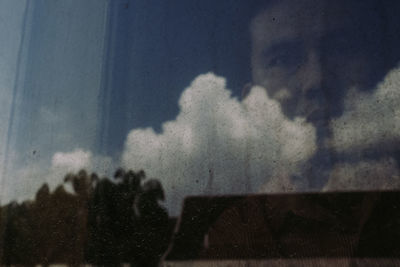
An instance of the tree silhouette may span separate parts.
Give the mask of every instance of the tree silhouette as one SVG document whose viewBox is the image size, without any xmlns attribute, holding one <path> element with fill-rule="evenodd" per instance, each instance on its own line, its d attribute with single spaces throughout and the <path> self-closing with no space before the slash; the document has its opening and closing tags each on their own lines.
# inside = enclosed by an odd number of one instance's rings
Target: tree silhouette
<svg viewBox="0 0 400 267">
<path fill-rule="evenodd" d="M 136 247 L 138 252 L 136 261 L 134 266 L 157 266 L 158 262 L 166 248 L 165 244 L 167 244 L 168 234 L 168 215 L 165 209 L 159 205 L 159 201 L 164 200 L 164 192 L 160 182 L 156 180 L 148 180 L 143 186 L 141 191 L 138 195 L 135 204 L 136 215 L 139 219 L 137 236 L 136 237 Z"/>
<path fill-rule="evenodd" d="M 1 264 L 9 265 L 14 264 L 30 265 L 41 264 L 46 266 L 52 263 L 66 263 L 70 265 L 78 265 L 84 263 L 89 263 L 97 265 L 112 266 L 120 265 L 122 262 L 129 263 L 133 266 L 157 266 L 162 253 L 167 249 L 169 234 L 168 215 L 165 209 L 160 205 L 160 201 L 164 200 L 164 193 L 161 183 L 156 180 L 145 181 L 145 175 L 144 171 L 135 172 L 130 170 L 126 171 L 120 168 L 116 171 L 112 181 L 106 177 L 100 178 L 94 173 L 90 174 L 84 170 L 74 173 L 67 174 L 64 179 L 64 184 L 71 184 L 74 193 L 69 193 L 64 189 L 64 185 L 60 185 L 52 192 L 46 183 L 38 190 L 34 201 L 26 201 L 20 204 L 14 202 L 0 208 L 0 228 L 2 235 L 0 246 Z"/>
</svg>

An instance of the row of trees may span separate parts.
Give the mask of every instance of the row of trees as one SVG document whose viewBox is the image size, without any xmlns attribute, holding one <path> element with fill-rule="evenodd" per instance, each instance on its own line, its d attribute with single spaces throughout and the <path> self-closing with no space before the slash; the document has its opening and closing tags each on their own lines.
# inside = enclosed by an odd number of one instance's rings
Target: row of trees
<svg viewBox="0 0 400 267">
<path fill-rule="evenodd" d="M 95 173 L 89 174 L 84 170 L 74 174 L 68 174 L 64 181 L 72 185 L 74 193 L 70 193 L 65 190 L 63 185 L 58 186 L 54 191 L 50 192 L 48 185 L 44 184 L 38 191 L 34 201 L 28 201 L 18 204 L 14 202 L 0 208 L 0 226 L 1 236 L 0 251 L 1 263 L 6 265 L 15 264 L 33 265 L 39 263 L 45 265 L 52 263 L 65 263 L 73 265 L 88 263 L 99 265 L 115 266 L 121 263 L 129 263 L 133 266 L 156 266 L 161 256 L 167 248 L 170 234 L 172 228 L 166 211 L 158 202 L 164 200 L 164 192 L 159 180 L 146 180 L 144 171 L 135 172 L 118 169 L 115 173 L 113 181 L 105 177 L 100 179 Z"/>
</svg>

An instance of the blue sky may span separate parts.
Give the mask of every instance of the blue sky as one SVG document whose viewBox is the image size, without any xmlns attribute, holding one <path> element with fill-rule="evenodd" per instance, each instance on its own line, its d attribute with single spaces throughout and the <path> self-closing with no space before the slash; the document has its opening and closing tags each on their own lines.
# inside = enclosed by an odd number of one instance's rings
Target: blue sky
<svg viewBox="0 0 400 267">
<path fill-rule="evenodd" d="M 124 139 L 121 134 L 132 128 L 150 126 L 160 130 L 162 122 L 175 117 L 178 113 L 177 101 L 181 93 L 197 75 L 211 71 L 228 78 L 228 85 L 238 97 L 244 85 L 251 81 L 250 66 L 250 42 L 248 29 L 250 20 L 251 6 L 243 1 L 177 1 L 172 4 L 161 1 L 152 0 L 150 1 L 113 1 L 110 12 L 112 27 L 111 33 L 107 36 L 109 43 L 107 71 L 105 75 L 108 94 L 104 107 L 109 109 L 109 117 L 104 127 L 110 130 L 103 137 L 103 150 L 112 154 L 121 150 Z"/>
<path fill-rule="evenodd" d="M 1 125 L 0 134 L 0 159 L 1 161 L 0 168 L 3 172 L 7 143 L 7 138 L 9 129 L 11 112 L 12 108 L 13 90 L 16 84 L 16 71 L 21 41 L 24 16 L 26 1 L 20 1 L 17 3 L 14 1 L 0 1 L 0 34 L 2 37 L 2 41 L 0 47 L 0 107 L 0 121 Z"/>
<path fill-rule="evenodd" d="M 106 1 L 80 1 L 29 1 L 25 2 L 5 1 L 1 5 L 9 5 L 4 8 L 8 13 L 2 16 L 2 21 L 6 22 L 4 31 L 9 31 L 13 36 L 2 43 L 1 47 L 11 63 L 2 75 L 7 75 L 11 82 L 4 81 L 1 86 L 6 90 L 4 98 L 6 103 L 14 103 L 8 107 L 11 118 L 5 118 L 2 124 L 11 126 L 7 133 L 2 135 L 7 142 L 1 142 L 8 145 L 4 150 L 7 155 L 8 170 L 12 170 L 23 165 L 49 161 L 53 153 L 78 147 L 93 149 L 97 130 L 98 100 L 103 62 L 103 54 L 105 25 Z"/>
<path fill-rule="evenodd" d="M 59 151 L 71 151 L 78 148 L 95 152 L 118 159 L 121 154 L 126 137 L 130 130 L 137 127 L 153 127 L 160 132 L 162 123 L 175 117 L 179 111 L 177 102 L 182 92 L 197 75 L 211 71 L 228 78 L 228 85 L 238 97 L 242 88 L 250 79 L 248 25 L 242 20 L 248 20 L 250 9 L 242 3 L 184 1 L 171 5 L 158 1 L 108 1 L 104 0 L 78 1 L 73 0 L 61 1 L 38 0 L 29 2 L 2 1 L 1 28 L 5 41 L 1 43 L 2 55 L 2 91 L 3 111 L 1 136 L 3 154 L 9 155 L 3 162 L 12 170 L 21 165 L 39 164 L 48 167 L 52 156 Z"/>
<path fill-rule="evenodd" d="M 368 183 L 380 189 L 386 184 L 365 182 L 359 177 L 371 173 L 376 177 L 385 176 L 395 185 L 399 179 L 396 154 L 399 131 L 396 85 L 398 72 L 388 72 L 396 66 L 399 56 L 395 43 L 396 38 L 384 37 L 365 44 L 359 39 L 351 43 L 363 48 L 376 43 L 389 46 L 384 55 L 378 53 L 370 58 L 384 58 L 382 67 L 371 72 L 376 79 L 373 89 L 346 88 L 332 97 L 346 99 L 337 105 L 341 113 L 329 122 L 334 141 L 329 149 L 321 149 L 318 128 L 302 117 L 287 117 L 278 98 L 252 81 L 256 67 L 253 63 L 255 46 L 250 39 L 263 39 L 265 28 L 276 21 L 261 11 L 258 1 L 188 1 L 130 0 L 46 0 L 24 1 L 2 0 L 0 5 L 0 139 L 2 179 L 1 200 L 30 198 L 43 181 L 55 186 L 66 172 L 86 168 L 110 176 L 110 170 L 119 165 L 137 169 L 143 168 L 153 178 L 159 178 L 167 189 L 168 205 L 176 210 L 184 194 L 221 193 L 225 194 L 273 191 L 309 190 L 309 170 L 316 166 L 325 164 L 326 156 L 340 158 L 328 169 L 325 165 L 316 171 L 322 185 L 327 181 L 328 190 L 350 185 L 354 188 L 364 188 Z M 396 32 L 395 16 L 389 16 L 384 30 Z M 343 68 L 338 64 L 332 72 L 338 74 Z M 342 180 L 345 174 L 352 178 L 348 181 Z M 244 87 L 249 96 L 242 98 Z M 210 186 L 210 179 L 214 179 L 214 185 Z M 261 67 L 269 65 L 261 61 Z"/>
</svg>

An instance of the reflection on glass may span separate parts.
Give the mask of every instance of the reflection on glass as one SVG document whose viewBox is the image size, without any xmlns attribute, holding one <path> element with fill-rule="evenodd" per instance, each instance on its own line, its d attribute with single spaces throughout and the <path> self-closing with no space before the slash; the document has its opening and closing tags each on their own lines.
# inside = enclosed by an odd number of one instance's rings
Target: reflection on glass
<svg viewBox="0 0 400 267">
<path fill-rule="evenodd" d="M 154 0 L 108 0 L 22 1 L 4 0 L 0 3 L 0 115 L 0 196 L 3 218 L 18 218 L 18 214 L 39 212 L 43 218 L 54 211 L 52 207 L 41 207 L 44 196 L 57 202 L 64 198 L 73 203 L 65 209 L 68 218 L 87 218 L 76 224 L 82 234 L 103 228 L 112 233 L 123 224 L 133 228 L 146 220 L 139 207 L 144 195 L 150 198 L 146 205 L 161 217 L 160 229 L 167 237 L 174 225 L 165 215 L 179 216 L 185 196 L 200 195 L 243 195 L 260 193 L 399 189 L 400 80 L 398 67 L 400 38 L 399 4 L 392 1 L 382 3 L 376 0 L 356 1 L 301 0 L 289 1 L 179 1 L 173 3 Z M 108 221 L 114 208 L 119 215 L 130 218 L 111 227 Z M 127 249 L 112 262 L 130 262 Z M 13 229 L 15 221 L 3 219 L 3 229 Z M 89 255 L 91 247 L 77 258 L 76 263 Z M 3 239 L 13 240 L 10 233 L 4 230 Z M 95 246 L 107 246 L 92 236 Z M 149 226 L 138 235 L 156 230 Z M 97 208 L 109 202 L 112 207 Z M 109 195 L 119 195 L 118 202 Z M 86 242 L 77 240 L 79 248 Z M 90 225 L 81 229 L 79 225 Z"/>
</svg>

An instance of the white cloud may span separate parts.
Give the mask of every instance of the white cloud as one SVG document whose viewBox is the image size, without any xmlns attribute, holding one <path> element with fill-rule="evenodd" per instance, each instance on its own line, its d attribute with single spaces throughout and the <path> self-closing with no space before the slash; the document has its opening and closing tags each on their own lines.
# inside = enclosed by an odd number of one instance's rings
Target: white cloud
<svg viewBox="0 0 400 267">
<path fill-rule="evenodd" d="M 126 168 L 137 170 L 144 169 L 148 177 L 160 179 L 166 190 L 168 206 L 173 213 L 177 212 L 185 195 L 206 193 L 223 194 L 248 193 L 250 183 L 252 192 L 261 192 L 294 191 L 298 190 L 289 177 L 300 172 L 302 167 L 315 152 L 315 128 L 300 118 L 289 120 L 282 114 L 279 103 L 268 96 L 264 88 L 256 86 L 242 102 L 232 97 L 226 86 L 225 80 L 212 74 L 205 74 L 196 78 L 182 94 L 179 101 L 180 112 L 174 121 L 164 122 L 161 133 L 156 133 L 152 128 L 134 129 L 128 135 L 122 157 L 122 165 Z M 374 93 L 351 92 L 347 100 L 345 114 L 332 122 L 335 146 L 338 151 L 347 152 L 354 148 L 371 147 L 378 143 L 398 139 L 400 134 L 400 111 L 396 104 L 400 101 L 400 70 L 396 69 L 389 74 Z M 20 199 L 32 198 L 42 183 L 46 182 L 53 188 L 63 182 L 64 175 L 69 172 L 76 172 L 83 168 L 100 174 L 110 176 L 108 172 L 117 166 L 110 158 L 96 156 L 82 149 L 77 149 L 70 152 L 56 152 L 49 162 L 37 161 L 13 173 L 12 185 L 7 184 L 5 188 L 13 188 L 13 192 L 7 192 L 9 196 L 16 196 Z M 391 158 L 363 161 L 360 157 L 357 163 L 342 163 L 335 166 L 329 175 L 330 179 L 324 190 L 351 190 L 396 188 L 400 186 L 398 169 L 395 161 Z M 211 176 L 213 180 L 212 187 L 208 187 Z M 352 152 L 357 158 L 362 154 Z"/>
<path fill-rule="evenodd" d="M 58 169 L 57 168 L 65 169 L 68 171 L 72 172 L 76 172 L 83 168 L 85 168 L 89 167 L 91 163 L 92 155 L 90 152 L 86 152 L 82 150 L 78 149 L 74 151 L 69 153 L 58 152 L 53 155 L 52 160 L 52 168 Z"/>
<path fill-rule="evenodd" d="M 162 134 L 155 133 L 153 129 L 134 129 L 128 135 L 122 157 L 122 165 L 127 168 L 136 170 L 143 169 L 149 178 L 159 178 L 166 189 L 169 211 L 178 212 L 184 195 L 208 193 L 221 194 L 249 193 L 249 189 L 246 185 L 251 184 L 252 192 L 290 191 L 295 189 L 290 181 L 289 176 L 298 172 L 303 164 L 315 152 L 315 128 L 299 117 L 292 121 L 287 119 L 282 113 L 278 102 L 269 98 L 264 87 L 254 87 L 246 98 L 241 102 L 231 96 L 231 92 L 226 87 L 224 79 L 211 74 L 198 76 L 187 89 L 183 92 L 179 101 L 180 112 L 174 121 L 164 122 Z M 65 174 L 78 171 L 83 168 L 104 175 L 110 176 L 109 170 L 115 170 L 116 164 L 109 158 L 97 156 L 81 148 L 68 152 L 57 152 L 51 157 L 51 161 L 36 152 L 28 165 L 9 174 L 11 178 L 7 183 L 6 188 L 14 190 L 5 192 L 7 201 L 14 198 L 21 200 L 33 197 L 43 182 L 47 182 L 52 189 L 63 182 Z M 210 176 L 214 177 L 212 187 L 208 186 Z"/>
<path fill-rule="evenodd" d="M 278 102 L 269 98 L 264 88 L 254 87 L 246 98 L 241 102 L 231 96 L 230 91 L 226 89 L 225 80 L 212 74 L 199 75 L 182 94 L 179 102 L 180 112 L 176 119 L 163 124 L 162 133 L 158 134 L 151 129 L 135 129 L 130 132 L 126 141 L 122 161 L 123 167 L 135 169 L 144 169 L 149 177 L 154 177 L 161 180 L 166 189 L 169 208 L 176 211 L 184 195 L 191 194 L 202 194 L 207 188 L 210 177 L 213 176 L 212 193 L 245 193 L 248 178 L 254 191 L 264 190 L 268 191 L 285 190 L 285 187 L 277 186 L 291 174 L 298 172 L 300 167 L 315 151 L 315 128 L 300 118 L 290 121 L 282 114 Z"/>
<path fill-rule="evenodd" d="M 364 151 L 373 151 L 369 153 L 385 154 L 389 154 L 398 148 L 397 144 L 400 140 L 400 68 L 396 68 L 388 73 L 383 81 L 378 85 L 376 90 L 372 92 L 361 92 L 353 89 L 348 93 L 345 104 L 345 112 L 340 118 L 336 119 L 331 122 L 333 133 L 332 145 L 338 152 L 342 152 L 351 156 L 352 160 L 357 162 L 339 164 L 335 166 L 330 174 L 329 181 L 324 190 L 350 190 L 395 189 L 400 188 L 399 168 L 396 162 L 393 158 L 382 158 L 374 160 L 371 159 L 367 160 L 363 159 Z"/>
<path fill-rule="evenodd" d="M 80 149 L 76 149 L 70 152 L 58 152 L 54 154 L 50 163 L 46 161 L 42 160 L 33 161 L 32 163 L 16 170 L 11 170 L 8 175 L 8 178 L 5 182 L 4 190 L 2 191 L 1 202 L 7 202 L 14 200 L 21 201 L 34 198 L 37 191 L 43 183 L 47 183 L 52 190 L 57 186 L 63 184 L 65 175 L 69 173 L 75 173 L 82 169 L 84 169 L 90 172 L 95 172 L 101 176 L 105 175 L 110 176 L 109 172 L 115 170 L 115 165 L 111 158 L 100 156 L 94 156 L 91 152 Z"/>
<path fill-rule="evenodd" d="M 383 82 L 379 84 L 377 90 L 372 93 L 365 92 L 351 91 L 346 99 L 344 116 L 332 121 L 333 137 L 334 145 L 337 150 L 342 151 L 349 149 L 358 149 L 367 148 L 380 143 L 389 143 L 400 139 L 400 134 L 400 67 L 391 71 L 386 77 Z"/>
</svg>

